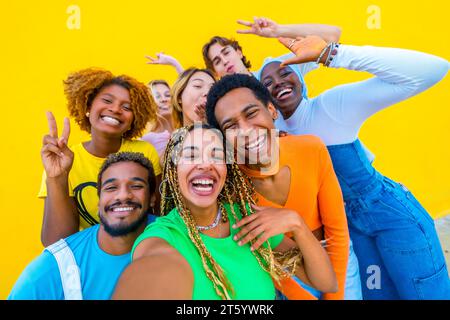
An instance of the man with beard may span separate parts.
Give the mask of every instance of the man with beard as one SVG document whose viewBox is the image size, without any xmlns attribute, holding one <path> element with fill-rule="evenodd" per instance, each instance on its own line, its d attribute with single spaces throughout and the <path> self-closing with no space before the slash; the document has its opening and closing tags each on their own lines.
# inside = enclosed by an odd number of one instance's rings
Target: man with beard
<svg viewBox="0 0 450 320">
<path fill-rule="evenodd" d="M 38 299 L 49 300 L 109 299 L 122 272 L 131 260 L 130 253 L 135 240 L 142 233 L 149 219 L 149 212 L 155 200 L 154 194 L 156 183 L 153 168 L 150 161 L 141 153 L 123 152 L 110 155 L 103 164 L 98 175 L 97 190 L 99 197 L 98 209 L 99 209 L 100 224 L 86 229 L 59 241 L 45 249 L 43 253 L 30 263 L 21 275 L 12 290 L 8 298 L 12 300 L 34 300 Z"/>
</svg>

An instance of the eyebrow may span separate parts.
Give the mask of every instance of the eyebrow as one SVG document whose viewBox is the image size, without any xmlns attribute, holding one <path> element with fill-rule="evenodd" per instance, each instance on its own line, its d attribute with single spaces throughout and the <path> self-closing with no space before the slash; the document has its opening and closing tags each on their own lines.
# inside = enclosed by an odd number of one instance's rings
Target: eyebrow
<svg viewBox="0 0 450 320">
<path fill-rule="evenodd" d="M 226 46 L 225 46 L 220 50 L 219 54 L 223 53 L 223 51 L 226 51 L 224 50 L 229 49 L 230 46 L 228 45 Z M 215 56 L 211 59 L 213 61 L 218 58 L 219 55 L 217 55 Z"/>
<path fill-rule="evenodd" d="M 103 93 L 103 95 L 106 95 L 114 99 L 119 99 L 113 95 L 109 93 Z M 130 104 L 131 102 L 127 100 L 124 100 L 124 102 Z"/>
<path fill-rule="evenodd" d="M 146 180 L 139 177 L 133 177 L 129 180 L 136 181 L 137 181 L 147 184 L 147 181 Z M 117 179 L 115 178 L 111 178 L 109 179 L 107 179 L 104 183 L 103 181 L 102 186 L 103 188 L 106 184 L 111 183 L 117 181 Z"/>
<path fill-rule="evenodd" d="M 249 104 L 245 107 L 241 111 L 240 113 L 244 113 L 250 109 L 250 108 L 254 107 L 258 107 L 258 105 L 254 103 L 251 103 Z M 224 127 L 227 123 L 232 121 L 233 120 L 232 118 L 228 118 L 223 121 L 222 122 L 221 126 Z"/>
</svg>

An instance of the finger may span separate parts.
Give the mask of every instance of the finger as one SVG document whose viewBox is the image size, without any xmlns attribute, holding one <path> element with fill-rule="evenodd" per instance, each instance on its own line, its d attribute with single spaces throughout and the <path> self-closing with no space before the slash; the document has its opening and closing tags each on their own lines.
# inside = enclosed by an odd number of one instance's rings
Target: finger
<svg viewBox="0 0 450 320">
<path fill-rule="evenodd" d="M 251 27 L 252 25 L 252 23 L 244 20 L 237 20 L 237 23 L 245 26 Z"/>
<path fill-rule="evenodd" d="M 234 230 L 235 229 L 240 228 L 250 222 L 255 220 L 258 216 L 257 214 L 254 214 L 247 216 L 242 219 L 236 223 L 232 226 Z"/>
<path fill-rule="evenodd" d="M 56 138 L 58 137 L 57 126 L 55 118 L 51 111 L 47 111 L 46 113 L 49 129 L 49 135 Z"/>
<path fill-rule="evenodd" d="M 282 44 L 287 48 L 289 49 L 290 43 L 291 45 L 292 40 L 296 40 L 292 38 L 280 37 L 279 36 L 278 41 Z"/>
<path fill-rule="evenodd" d="M 260 226 L 260 227 L 254 229 L 249 232 L 245 237 L 241 239 L 238 243 L 239 246 L 242 246 L 253 240 L 259 238 L 257 237 L 263 236 L 264 231 L 264 227 Z"/>
<path fill-rule="evenodd" d="M 269 234 L 269 232 L 264 232 L 251 246 L 251 251 L 257 250 L 260 246 L 264 244 L 272 235 Z"/>
<path fill-rule="evenodd" d="M 68 118 L 66 117 L 65 116 L 64 121 L 63 128 L 61 137 L 67 145 L 69 139 L 70 133 L 70 122 Z"/>
<path fill-rule="evenodd" d="M 247 29 L 249 30 L 237 30 L 237 33 L 242 34 L 252 34 L 256 33 L 251 29 Z"/>
<path fill-rule="evenodd" d="M 256 220 L 244 226 L 233 238 L 233 240 L 237 241 L 241 240 L 241 238 L 245 237 L 248 233 L 255 229 L 259 227 L 263 224 L 262 221 L 258 220 Z"/>
<path fill-rule="evenodd" d="M 288 65 L 294 64 L 298 64 L 300 61 L 299 62 L 299 57 L 294 57 L 287 59 L 280 64 L 279 67 L 280 68 L 284 67 Z"/>
<path fill-rule="evenodd" d="M 43 145 L 50 144 L 58 146 L 58 142 L 57 138 L 55 138 L 49 135 L 45 135 L 43 138 Z"/>
<path fill-rule="evenodd" d="M 255 205 L 257 204 L 251 204 L 251 208 L 255 210 L 256 211 L 260 211 L 264 209 L 264 207 L 260 206 Z"/>
<path fill-rule="evenodd" d="M 51 153 L 56 155 L 60 157 L 65 156 L 59 147 L 52 144 L 46 144 L 41 150 L 41 151 L 43 155 Z"/>
<path fill-rule="evenodd" d="M 66 142 L 66 141 L 61 140 L 59 144 L 58 145 L 63 155 L 67 156 L 68 157 L 72 157 L 73 155 L 73 153 L 68 146 Z"/>
</svg>

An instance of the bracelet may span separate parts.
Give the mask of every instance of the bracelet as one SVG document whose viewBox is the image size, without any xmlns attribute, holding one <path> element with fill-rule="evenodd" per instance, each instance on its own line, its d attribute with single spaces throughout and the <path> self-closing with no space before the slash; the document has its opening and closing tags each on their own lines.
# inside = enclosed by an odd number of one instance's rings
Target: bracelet
<svg viewBox="0 0 450 320">
<path fill-rule="evenodd" d="M 316 61 L 317 64 L 319 64 L 323 56 L 327 50 L 329 48 L 330 48 L 331 43 L 329 43 L 329 45 L 328 43 L 326 47 L 324 47 L 324 48 L 321 52 L 317 60 Z"/>
<path fill-rule="evenodd" d="M 324 66 L 329 67 L 329 66 L 333 60 L 336 55 L 337 55 L 339 46 L 341 44 L 337 43 L 331 43 L 331 46 L 326 60 L 324 64 Z"/>
</svg>

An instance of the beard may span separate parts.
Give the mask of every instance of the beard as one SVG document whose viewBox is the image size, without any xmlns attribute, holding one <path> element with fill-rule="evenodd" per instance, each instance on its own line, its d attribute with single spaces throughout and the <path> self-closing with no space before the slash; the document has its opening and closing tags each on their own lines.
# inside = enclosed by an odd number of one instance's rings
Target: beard
<svg viewBox="0 0 450 320">
<path fill-rule="evenodd" d="M 143 210 L 137 219 L 129 223 L 125 222 L 121 222 L 114 224 L 110 224 L 105 216 L 104 216 L 103 212 L 99 212 L 99 216 L 101 224 L 103 225 L 104 229 L 110 236 L 115 237 L 122 237 L 135 232 L 144 224 L 146 224 L 148 217 L 147 210 Z"/>
</svg>

